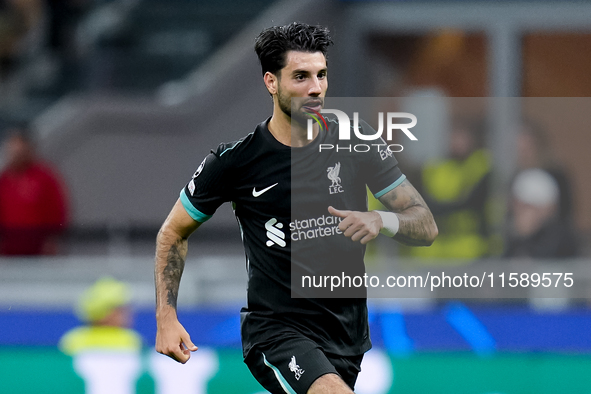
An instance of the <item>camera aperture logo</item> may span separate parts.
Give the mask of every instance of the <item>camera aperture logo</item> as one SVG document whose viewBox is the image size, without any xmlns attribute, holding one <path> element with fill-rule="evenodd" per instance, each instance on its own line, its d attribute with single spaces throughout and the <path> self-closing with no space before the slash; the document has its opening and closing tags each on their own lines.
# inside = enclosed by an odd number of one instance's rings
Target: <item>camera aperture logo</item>
<svg viewBox="0 0 591 394">
<path fill-rule="evenodd" d="M 326 121 L 324 117 L 318 112 L 314 110 L 310 109 L 309 110 L 313 112 L 308 114 L 316 121 L 320 128 L 324 125 L 325 130 L 328 130 L 328 126 Z M 307 136 L 308 140 L 309 140 L 313 139 L 312 126 L 311 119 L 308 120 Z M 319 121 L 322 120 L 322 123 Z"/>
<path fill-rule="evenodd" d="M 364 134 L 360 131 L 358 111 L 353 113 L 353 126 L 349 117 L 345 112 L 335 109 L 321 109 L 320 112 L 312 110 L 310 115 L 313 119 L 308 119 L 307 126 L 307 136 L 308 140 L 313 140 L 313 120 L 322 128 L 328 130 L 327 120 L 321 115 L 326 113 L 333 114 L 337 117 L 339 130 L 339 141 L 351 141 L 351 129 L 357 138 L 363 141 L 372 141 L 379 140 L 383 133 L 384 129 L 384 112 L 378 112 L 378 130 L 373 134 Z M 402 131 L 411 141 L 417 141 L 417 138 L 409 129 L 417 125 L 417 117 L 411 113 L 401 112 L 386 112 L 386 140 L 391 142 L 393 135 L 393 131 L 398 130 Z M 333 150 L 355 152 L 361 153 L 368 152 L 375 148 L 378 152 L 383 153 L 388 156 L 403 150 L 403 146 L 399 144 L 389 144 L 377 143 L 369 144 L 364 143 L 360 144 L 319 144 L 319 152 Z M 410 123 L 394 123 L 394 119 L 409 119 Z M 387 149 L 382 149 L 385 145 Z"/>
</svg>

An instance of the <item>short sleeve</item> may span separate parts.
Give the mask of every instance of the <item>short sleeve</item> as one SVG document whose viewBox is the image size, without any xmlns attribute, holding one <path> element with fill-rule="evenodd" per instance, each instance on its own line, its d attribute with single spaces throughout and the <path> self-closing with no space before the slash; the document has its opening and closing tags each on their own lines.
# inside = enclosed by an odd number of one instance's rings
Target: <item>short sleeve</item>
<svg viewBox="0 0 591 394">
<path fill-rule="evenodd" d="M 227 201 L 226 194 L 227 182 L 223 165 L 220 158 L 215 153 L 210 153 L 201 163 L 186 186 L 181 190 L 180 197 L 183 206 L 187 212 L 193 219 L 202 223 L 210 219 L 220 205 Z"/>
<path fill-rule="evenodd" d="M 402 183 L 406 178 L 399 168 L 398 163 L 393 152 L 389 149 L 389 145 L 381 137 L 377 140 L 372 142 L 372 149 L 367 154 L 363 169 L 363 175 L 367 185 L 375 197 L 379 198 Z M 366 123 L 362 121 L 361 124 L 364 134 L 374 134 L 377 132 L 373 128 Z"/>
</svg>

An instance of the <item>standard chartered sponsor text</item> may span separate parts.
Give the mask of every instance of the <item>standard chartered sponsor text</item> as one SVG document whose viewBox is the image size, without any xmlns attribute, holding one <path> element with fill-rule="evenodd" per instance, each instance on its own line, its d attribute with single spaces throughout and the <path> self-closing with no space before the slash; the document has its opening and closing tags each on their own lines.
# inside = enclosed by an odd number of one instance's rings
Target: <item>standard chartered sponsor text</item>
<svg viewBox="0 0 591 394">
<path fill-rule="evenodd" d="M 323 215 L 316 218 L 297 220 L 290 223 L 291 241 L 298 241 L 318 238 L 332 236 L 336 234 L 342 234 L 341 230 L 337 227 L 342 219 L 331 215 Z"/>
</svg>

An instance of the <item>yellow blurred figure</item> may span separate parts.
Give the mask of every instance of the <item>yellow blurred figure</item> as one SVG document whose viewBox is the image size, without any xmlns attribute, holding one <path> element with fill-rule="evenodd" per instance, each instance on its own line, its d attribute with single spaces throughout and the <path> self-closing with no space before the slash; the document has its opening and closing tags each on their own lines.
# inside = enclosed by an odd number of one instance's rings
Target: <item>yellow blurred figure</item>
<svg viewBox="0 0 591 394">
<path fill-rule="evenodd" d="M 86 394 L 130 394 L 135 392 L 135 385 L 141 371 L 141 352 L 142 344 L 140 336 L 134 331 L 128 328 L 131 323 L 131 314 L 128 306 L 130 301 L 130 293 L 127 285 L 111 278 L 104 278 L 99 280 L 83 294 L 76 308 L 76 314 L 86 325 L 69 330 L 60 340 L 59 347 L 61 351 L 73 357 L 74 369 L 79 376 L 85 380 Z"/>
<path fill-rule="evenodd" d="M 432 212 L 439 229 L 439 236 L 430 248 L 412 248 L 408 251 L 411 256 L 426 258 L 454 260 L 464 262 L 487 255 L 489 251 L 488 224 L 486 218 L 486 207 L 489 202 L 489 179 L 491 171 L 491 160 L 489 152 L 482 148 L 483 134 L 479 129 L 483 126 L 479 122 L 457 121 L 451 131 L 450 137 L 449 158 L 441 161 L 433 161 L 426 164 L 422 171 L 421 192 Z"/>
</svg>

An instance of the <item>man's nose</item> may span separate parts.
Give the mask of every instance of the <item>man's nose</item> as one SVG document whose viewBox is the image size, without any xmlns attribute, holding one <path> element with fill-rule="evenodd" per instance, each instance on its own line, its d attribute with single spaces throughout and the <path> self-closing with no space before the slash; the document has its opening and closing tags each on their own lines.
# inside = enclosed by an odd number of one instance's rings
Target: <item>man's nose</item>
<svg viewBox="0 0 591 394">
<path fill-rule="evenodd" d="M 320 79 L 316 77 L 313 77 L 311 81 L 311 85 L 309 91 L 309 95 L 312 96 L 319 96 L 322 92 L 322 84 Z"/>
</svg>

